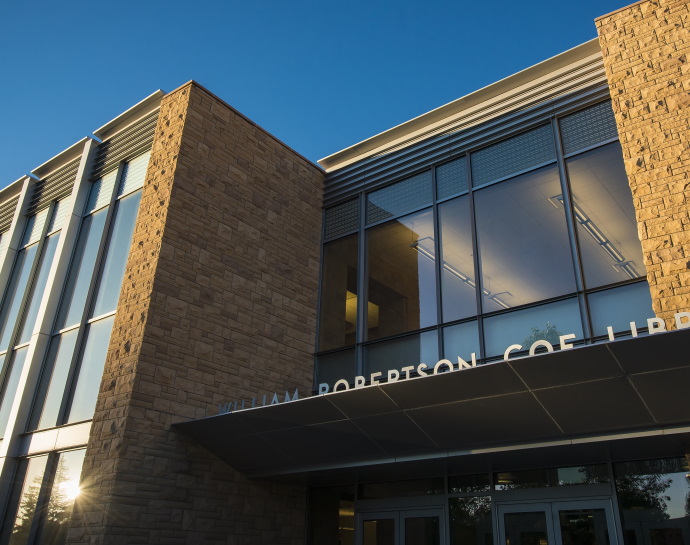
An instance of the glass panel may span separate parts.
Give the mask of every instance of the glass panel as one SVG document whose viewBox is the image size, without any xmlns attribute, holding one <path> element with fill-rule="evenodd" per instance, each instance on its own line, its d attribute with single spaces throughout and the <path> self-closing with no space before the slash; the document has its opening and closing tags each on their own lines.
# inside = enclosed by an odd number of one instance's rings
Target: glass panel
<svg viewBox="0 0 690 545">
<path fill-rule="evenodd" d="M 559 339 L 560 335 L 575 334 L 577 340 L 583 340 L 583 335 L 578 302 L 575 298 L 489 317 L 484 320 L 484 328 L 486 357 L 502 356 L 507 347 L 512 344 L 521 344 L 525 352 L 537 340 L 545 340 L 551 343 L 554 347 L 560 346 Z M 575 342 L 569 339 L 568 343 Z"/>
<path fill-rule="evenodd" d="M 511 490 L 515 489 L 588 484 L 599 484 L 609 482 L 608 471 L 605 464 L 597 464 L 593 465 L 555 468 L 548 468 L 501 472 L 495 474 L 495 490 Z"/>
<path fill-rule="evenodd" d="M 491 497 L 478 497 L 456 498 L 449 499 L 451 545 L 493 545 L 493 538 L 491 508 Z"/>
<path fill-rule="evenodd" d="M 343 379 L 353 382 L 356 370 L 356 354 L 355 349 L 351 349 L 330 354 L 319 356 L 317 360 L 316 385 L 323 383 L 327 383 L 332 387 L 338 380 Z"/>
<path fill-rule="evenodd" d="M 559 511 L 559 519 L 562 542 L 563 545 L 608 545 L 609 539 L 605 509 L 582 509 L 580 510 L 563 510 Z"/>
<path fill-rule="evenodd" d="M 504 513 L 505 537 L 505 545 L 549 545 L 548 541 L 546 519 L 546 513 L 542 511 L 526 512 Z"/>
<path fill-rule="evenodd" d="M 438 199 L 443 199 L 452 195 L 463 192 L 468 191 L 468 182 L 466 160 L 466 156 L 442 165 L 436 168 L 436 178 Z"/>
<path fill-rule="evenodd" d="M 471 163 L 473 179 L 473 186 L 478 186 L 553 160 L 556 158 L 552 129 L 550 125 L 546 125 L 503 141 L 478 151 L 471 155 Z"/>
<path fill-rule="evenodd" d="M 90 325 L 84 350 L 81 359 L 81 363 L 67 422 L 71 423 L 89 419 L 93 417 L 104 367 L 114 316 L 111 316 Z"/>
<path fill-rule="evenodd" d="M 66 541 L 70 522 L 75 501 L 80 493 L 80 475 L 86 450 L 78 450 L 60 454 L 58 460 L 48 503 L 43 521 L 43 526 L 39 531 L 39 537 L 37 541 L 44 545 L 63 545 Z"/>
<path fill-rule="evenodd" d="M 583 268 L 585 273 L 585 283 L 589 289 L 611 283 L 637 278 L 646 274 L 632 198 L 625 171 L 620 145 L 616 142 L 570 159 L 566 162 L 573 196 L 573 204 Z M 562 196 L 554 195 L 552 202 L 562 207 Z"/>
<path fill-rule="evenodd" d="M 442 494 L 444 486 L 442 477 L 432 478 L 374 483 L 368 483 L 360 485 L 360 494 L 358 499 L 378 499 L 422 496 Z"/>
<path fill-rule="evenodd" d="M 367 214 L 366 223 L 370 224 L 431 204 L 433 199 L 431 170 L 420 174 L 368 194 L 367 199 Z"/>
<path fill-rule="evenodd" d="M 59 329 L 79 323 L 81 319 L 100 243 L 107 214 L 107 209 L 104 209 L 84 219 L 70 270 L 65 290 L 63 294 L 57 328 Z"/>
<path fill-rule="evenodd" d="M 475 192 L 475 215 L 482 274 L 484 312 L 490 312 L 575 292 L 576 288 L 569 240 L 563 207 L 553 203 L 552 197 L 561 195 L 561 185 L 556 167 L 548 167 Z"/>
<path fill-rule="evenodd" d="M 37 396 L 31 428 L 36 429 L 44 429 L 57 425 L 60 408 L 64 395 L 68 378 L 74 350 L 79 330 L 75 329 L 53 338 L 46 362 Z M 33 422 L 38 417 L 38 423 Z"/>
<path fill-rule="evenodd" d="M 40 238 L 48 216 L 49 208 L 45 208 L 36 214 L 28 218 L 23 237 L 20 247 L 22 247 L 37 242 Z"/>
<path fill-rule="evenodd" d="M 358 236 L 355 234 L 324 245 L 319 332 L 319 349 L 322 351 L 355 344 L 358 296 L 357 292 L 358 270 Z M 376 321 L 376 316 L 371 316 L 369 321 Z M 374 306 L 369 304 L 371 310 Z"/>
<path fill-rule="evenodd" d="M 0 234 L 0 264 L 4 259 L 7 248 L 9 244 L 10 235 L 7 231 Z"/>
<path fill-rule="evenodd" d="M 34 517 L 48 458 L 48 456 L 41 456 L 28 460 L 28 466 L 27 466 L 14 522 L 8 542 L 8 545 L 24 545 L 28 543 L 31 526 Z"/>
<path fill-rule="evenodd" d="M 489 473 L 482 473 L 480 474 L 449 476 L 448 480 L 449 486 L 449 493 L 471 493 L 484 492 L 490 489 Z"/>
<path fill-rule="evenodd" d="M 128 256 L 141 197 L 140 191 L 119 201 L 115 219 L 99 284 L 97 299 L 91 316 L 95 317 L 115 310 L 117 305 Z"/>
<path fill-rule="evenodd" d="M 368 339 L 373 340 L 437 324 L 434 248 L 434 230 L 432 210 L 405 217 L 371 229 L 368 234 L 368 294 L 369 306 Z"/>
<path fill-rule="evenodd" d="M 15 397 L 17 393 L 17 389 L 28 351 L 28 346 L 15 351 L 10 361 L 9 373 L 5 381 L 0 404 L 0 435 L 4 436 Z"/>
<path fill-rule="evenodd" d="M 310 543 L 314 545 L 354 545 L 354 486 L 343 486 L 330 488 L 314 489 L 310 491 L 310 514 L 309 519 Z"/>
<path fill-rule="evenodd" d="M 20 334 L 19 339 L 16 344 L 22 344 L 30 340 L 37 318 L 40 305 L 45 289 L 55 253 L 59 240 L 59 232 L 46 239 L 44 254 L 39 267 L 33 289 L 28 302 L 28 308 Z"/>
<path fill-rule="evenodd" d="M 127 194 L 143 187 L 144 181 L 151 153 L 149 151 L 131 160 L 124 165 L 121 179 L 118 191 L 118 197 Z"/>
<path fill-rule="evenodd" d="M 407 366 L 414 366 L 414 370 L 410 373 L 415 374 L 418 365 L 423 362 L 432 369 L 438 359 L 438 343 L 436 331 L 431 331 L 420 334 L 408 336 L 370 345 L 365 347 L 364 376 L 377 372 L 384 373 L 382 380 L 386 378 L 386 371 L 393 369 L 399 370 Z"/>
<path fill-rule="evenodd" d="M 395 540 L 395 523 L 394 519 L 381 519 L 377 520 L 365 520 L 363 523 L 363 545 L 396 545 Z"/>
<path fill-rule="evenodd" d="M 644 327 L 648 318 L 656 316 L 653 311 L 649 286 L 646 282 L 641 282 L 595 293 L 588 296 L 593 332 L 594 336 L 607 335 L 606 326 L 612 326 L 614 333 L 630 331 L 630 321 L 634 321 Z"/>
<path fill-rule="evenodd" d="M 61 229 L 64 222 L 69 213 L 69 207 L 68 205 L 70 201 L 69 199 L 63 199 L 63 200 L 56 202 L 53 211 L 50 222 L 47 229 L 47 233 L 52 233 Z"/>
<path fill-rule="evenodd" d="M 404 545 L 440 545 L 440 538 L 439 517 L 435 516 L 427 517 L 406 517 L 404 520 Z"/>
<path fill-rule="evenodd" d="M 110 172 L 101 178 L 93 182 L 86 208 L 86 214 L 106 206 L 110 203 L 115 182 L 117 175 L 117 170 L 115 170 Z"/>
<path fill-rule="evenodd" d="M 442 264 L 441 273 L 443 320 L 450 321 L 477 315 L 476 290 L 476 282 L 474 266 L 469 196 L 463 196 L 438 206 L 441 235 L 441 242 Z M 433 259 L 433 246 L 430 253 Z M 418 249 L 423 252 L 423 247 Z"/>
<path fill-rule="evenodd" d="M 623 522 L 626 535 L 634 534 L 641 536 L 636 542 L 654 545 L 690 545 L 690 485 L 688 461 L 684 456 L 678 458 L 662 459 L 614 464 L 617 488 L 623 511 Z"/>
<path fill-rule="evenodd" d="M 565 154 L 571 153 L 619 136 L 610 100 L 562 118 L 560 122 L 561 135 Z"/>
<path fill-rule="evenodd" d="M 329 239 L 352 231 L 358 229 L 359 223 L 359 199 L 355 199 L 350 201 L 340 204 L 330 208 L 325 211 L 325 229 L 324 238 Z"/>
<path fill-rule="evenodd" d="M 443 329 L 443 340 L 444 352 L 443 357 L 452 361 L 456 362 L 458 356 L 469 362 L 472 360 L 471 354 L 474 352 L 476 359 L 481 359 L 479 334 L 477 321 L 472 321 L 447 327 Z"/>
<path fill-rule="evenodd" d="M 3 303 L 2 310 L 0 317 L 0 351 L 6 350 L 9 346 L 14 328 L 19 315 L 21 304 L 29 279 L 31 270 L 36 254 L 38 247 L 38 243 L 17 253 L 16 261 Z"/>
</svg>

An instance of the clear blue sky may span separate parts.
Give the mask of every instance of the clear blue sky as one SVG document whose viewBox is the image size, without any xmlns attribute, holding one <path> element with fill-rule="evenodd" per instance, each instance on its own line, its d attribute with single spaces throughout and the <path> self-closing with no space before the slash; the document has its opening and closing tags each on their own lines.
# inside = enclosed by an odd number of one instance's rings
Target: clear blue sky
<svg viewBox="0 0 690 545">
<path fill-rule="evenodd" d="M 91 132 L 159 88 L 168 92 L 193 78 L 312 161 L 321 158 L 595 37 L 594 18 L 629 4 L 632 0 L 550 0 L 481 2 L 430 0 L 355 0 L 337 3 L 326 0 L 228 0 L 166 1 L 152 0 L 101 2 L 39 0 L 32 2 L 4 2 L 0 11 L 0 185 L 4 187 Z"/>
</svg>

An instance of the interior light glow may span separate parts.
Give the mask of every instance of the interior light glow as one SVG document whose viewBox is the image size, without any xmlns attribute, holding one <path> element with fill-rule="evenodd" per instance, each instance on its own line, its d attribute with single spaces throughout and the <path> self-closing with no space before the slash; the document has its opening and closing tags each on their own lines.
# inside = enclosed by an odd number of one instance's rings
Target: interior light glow
<svg viewBox="0 0 690 545">
<path fill-rule="evenodd" d="M 625 259 L 623 255 L 598 227 L 586 213 L 580 208 L 578 204 L 573 202 L 573 210 L 576 221 L 614 261 L 613 268 L 625 274 L 631 279 L 637 278 L 639 275 L 635 269 L 633 261 Z M 555 207 L 565 206 L 563 196 L 557 195 L 549 199 Z"/>
<path fill-rule="evenodd" d="M 442 268 L 472 288 L 476 288 L 476 283 L 470 278 L 444 260 L 442 263 Z M 421 255 L 433 262 L 435 262 L 435 258 L 434 253 L 420 244 L 421 241 L 426 239 L 421 239 L 411 243 L 410 247 L 417 251 Z M 501 307 L 506 309 L 511 307 L 496 295 L 491 295 L 490 291 L 484 288 L 482 291 L 484 295 Z M 428 237 L 429 240 L 432 240 Z"/>
</svg>

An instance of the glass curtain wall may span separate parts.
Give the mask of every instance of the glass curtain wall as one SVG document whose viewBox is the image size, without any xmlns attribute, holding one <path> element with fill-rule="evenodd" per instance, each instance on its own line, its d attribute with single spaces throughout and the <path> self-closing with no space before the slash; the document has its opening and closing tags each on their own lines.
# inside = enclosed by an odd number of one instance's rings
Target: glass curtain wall
<svg viewBox="0 0 690 545">
<path fill-rule="evenodd" d="M 4 435 L 19 380 L 25 361 L 39 309 L 55 254 L 66 209 L 67 202 L 63 200 L 42 210 L 28 218 L 20 248 L 17 254 L 0 313 L 0 358 L 2 362 L 2 387 L 0 391 L 0 436 Z"/>
<path fill-rule="evenodd" d="M 630 321 L 637 321 L 641 330 L 653 315 L 631 196 L 610 104 L 605 102 L 556 119 L 482 148 L 459 153 L 456 158 L 326 210 L 316 384 L 392 369 L 443 358 L 471 360 L 473 354 L 480 364 L 501 359 L 508 344 L 522 344 L 526 352 L 535 340 L 545 340 L 557 345 L 559 336 L 574 333 L 578 344 L 608 340 L 607 326 L 613 326 L 617 336 L 630 335 Z"/>
<path fill-rule="evenodd" d="M 43 429 L 90 419 L 94 412 L 109 341 L 141 196 L 141 189 L 149 157 L 147 153 L 125 164 L 118 170 L 110 172 L 92 183 L 90 193 L 70 269 L 68 274 L 29 426 L 30 429 Z"/>
<path fill-rule="evenodd" d="M 22 460 L 19 466 L 10 505 L 14 505 L 16 509 L 9 509 L 6 514 L 0 541 L 5 545 L 27 545 L 31 543 L 39 543 L 43 545 L 61 545 L 65 543 L 75 501 L 81 492 L 79 482 L 80 475 L 85 453 L 84 449 L 42 455 Z"/>
<path fill-rule="evenodd" d="M 52 338 L 47 351 L 28 427 L 31 431 L 89 420 L 93 416 L 115 313 L 141 197 L 141 191 L 150 154 L 145 153 L 92 182 L 81 225 L 57 312 Z M 74 502 L 80 492 L 79 481 L 85 452 L 83 448 L 20 459 L 0 536 L 0 545 L 46 544 L 59 545 L 65 544 Z M 5 373 L 4 391 L 14 393 L 16 380 L 25 360 L 40 301 L 57 243 L 62 206 L 54 206 L 49 213 L 39 214 L 29 220 L 0 314 L 5 361 L 10 361 L 10 371 Z M 0 409 L 0 424 L 5 425 L 12 396 L 7 394 Z M 47 217 L 53 218 L 46 226 Z"/>
</svg>

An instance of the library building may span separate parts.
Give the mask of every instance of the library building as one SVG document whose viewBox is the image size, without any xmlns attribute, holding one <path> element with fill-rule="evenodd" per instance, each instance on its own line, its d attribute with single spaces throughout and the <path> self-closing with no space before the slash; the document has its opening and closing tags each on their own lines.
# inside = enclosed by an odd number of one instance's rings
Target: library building
<svg viewBox="0 0 690 545">
<path fill-rule="evenodd" d="M 77 143 L 0 190 L 0 545 L 690 545 L 690 4 L 684 0 L 643 0 L 593 21 L 599 37 L 313 163 L 192 80 L 170 93 L 157 91 Z"/>
</svg>

